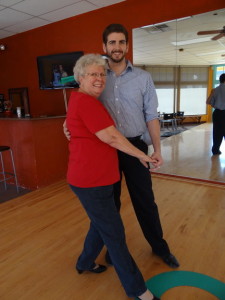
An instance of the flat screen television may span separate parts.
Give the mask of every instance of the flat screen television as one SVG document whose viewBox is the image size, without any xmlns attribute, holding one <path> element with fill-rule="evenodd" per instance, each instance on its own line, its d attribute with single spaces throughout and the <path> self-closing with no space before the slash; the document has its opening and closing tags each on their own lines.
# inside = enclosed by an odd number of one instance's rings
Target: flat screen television
<svg viewBox="0 0 225 300">
<path fill-rule="evenodd" d="M 64 83 L 61 82 L 61 78 L 66 77 L 73 76 L 73 69 L 77 60 L 84 54 L 81 50 L 77 52 L 63 53 L 37 57 L 37 62 L 39 78 L 39 88 L 45 90 L 52 89 L 75 88 L 79 87 L 78 83 L 72 78 L 72 81 Z"/>
</svg>

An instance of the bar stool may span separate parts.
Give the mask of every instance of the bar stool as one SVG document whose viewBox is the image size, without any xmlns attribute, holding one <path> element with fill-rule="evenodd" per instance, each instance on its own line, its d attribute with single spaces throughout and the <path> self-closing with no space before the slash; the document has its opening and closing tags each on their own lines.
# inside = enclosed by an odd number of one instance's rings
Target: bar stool
<svg viewBox="0 0 225 300">
<path fill-rule="evenodd" d="M 12 150 L 9 146 L 0 146 L 0 151 L 1 169 L 2 171 L 0 173 L 3 177 L 3 179 L 0 179 L 0 182 L 4 182 L 5 189 L 7 190 L 7 188 L 6 181 L 14 177 L 17 191 L 18 193 L 19 191 L 17 178 L 16 171 L 14 161 Z M 5 170 L 3 158 L 3 152 L 6 151 L 10 151 L 12 167 L 13 167 L 13 173 L 5 172 Z"/>
</svg>

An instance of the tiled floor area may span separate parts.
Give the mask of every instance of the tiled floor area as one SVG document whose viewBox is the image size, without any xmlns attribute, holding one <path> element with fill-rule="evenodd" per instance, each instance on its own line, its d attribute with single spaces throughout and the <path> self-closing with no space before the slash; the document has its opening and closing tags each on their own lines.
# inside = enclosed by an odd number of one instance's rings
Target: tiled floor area
<svg viewBox="0 0 225 300">
<path fill-rule="evenodd" d="M 30 192 L 31 191 L 26 189 L 20 188 L 19 189 L 19 193 L 17 193 L 16 187 L 14 185 L 8 184 L 7 185 L 7 189 L 6 191 L 3 183 L 0 183 L 0 203 L 13 199 L 17 197 L 21 196 Z"/>
</svg>

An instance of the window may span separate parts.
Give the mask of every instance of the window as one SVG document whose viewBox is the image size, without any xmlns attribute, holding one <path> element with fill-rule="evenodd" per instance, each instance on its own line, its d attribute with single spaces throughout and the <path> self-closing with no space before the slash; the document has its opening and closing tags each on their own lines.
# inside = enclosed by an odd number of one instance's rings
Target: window
<svg viewBox="0 0 225 300">
<path fill-rule="evenodd" d="M 180 111 L 184 111 L 186 115 L 197 115 L 206 114 L 206 97 L 207 89 L 205 86 L 197 85 L 182 85 L 180 89 Z"/>
<path fill-rule="evenodd" d="M 168 113 L 179 111 L 184 111 L 185 115 L 189 115 L 206 114 L 207 83 L 208 83 L 208 67 L 204 67 L 198 66 L 199 67 L 185 66 L 186 67 L 178 66 L 146 66 L 145 69 L 146 71 L 150 72 L 155 85 L 159 103 L 158 111 Z"/>
<path fill-rule="evenodd" d="M 175 89 L 174 88 L 174 76 L 175 78 L 174 71 L 175 73 L 174 67 L 146 67 L 146 71 L 150 72 L 156 88 L 156 91 L 159 103 L 158 110 L 161 113 L 172 113 L 174 110 Z"/>
<path fill-rule="evenodd" d="M 158 112 L 162 113 L 167 112 L 167 113 L 171 113 L 175 110 L 173 109 L 174 105 L 174 87 L 171 85 L 167 85 L 163 86 L 160 86 L 156 87 L 156 91 L 159 103 L 158 110 Z"/>
<path fill-rule="evenodd" d="M 214 73 L 213 80 L 213 86 L 214 88 L 218 86 L 220 84 L 219 79 L 220 75 L 224 73 L 225 73 L 225 65 L 217 65 L 213 66 L 213 72 L 214 70 L 213 75 Z"/>
</svg>

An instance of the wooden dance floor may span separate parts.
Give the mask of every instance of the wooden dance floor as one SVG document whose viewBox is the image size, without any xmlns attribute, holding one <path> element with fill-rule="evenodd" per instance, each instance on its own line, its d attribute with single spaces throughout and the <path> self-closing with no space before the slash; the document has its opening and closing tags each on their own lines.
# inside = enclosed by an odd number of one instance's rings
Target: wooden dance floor
<svg viewBox="0 0 225 300">
<path fill-rule="evenodd" d="M 128 300 L 113 267 L 108 267 L 107 271 L 101 274 L 85 273 L 77 275 L 74 266 L 82 248 L 84 239 L 89 226 L 89 221 L 79 201 L 72 192 L 64 180 L 52 185 L 0 204 L 0 300 Z M 225 149 L 221 149 L 224 154 L 218 157 L 211 157 L 211 124 L 205 124 L 176 136 L 170 137 L 162 141 L 165 164 L 160 170 L 166 174 L 174 173 L 174 177 L 153 173 L 153 188 L 158 206 L 165 237 L 172 252 L 180 262 L 180 271 L 190 271 L 207 275 L 225 283 L 225 257 L 224 253 L 225 235 L 225 186 L 221 184 L 212 184 L 212 181 L 223 183 Z M 160 258 L 154 255 L 142 234 L 134 213 L 126 186 L 123 181 L 121 214 L 126 231 L 127 244 L 146 281 L 160 273 L 174 271 L 162 262 Z M 200 288 L 185 286 L 171 288 L 162 295 L 161 300 L 214 300 L 219 298 Z M 105 264 L 105 248 L 95 262 Z M 189 176 L 203 179 L 203 181 L 185 179 Z"/>
<path fill-rule="evenodd" d="M 221 148 L 222 154 L 220 155 L 212 156 L 211 147 L 212 149 L 212 123 L 205 123 L 191 129 L 164 139 L 161 141 L 162 153 L 164 160 L 164 164 L 157 173 L 158 173 L 187 178 L 213 182 L 211 183 L 225 184 L 225 141 L 222 142 Z"/>
</svg>

